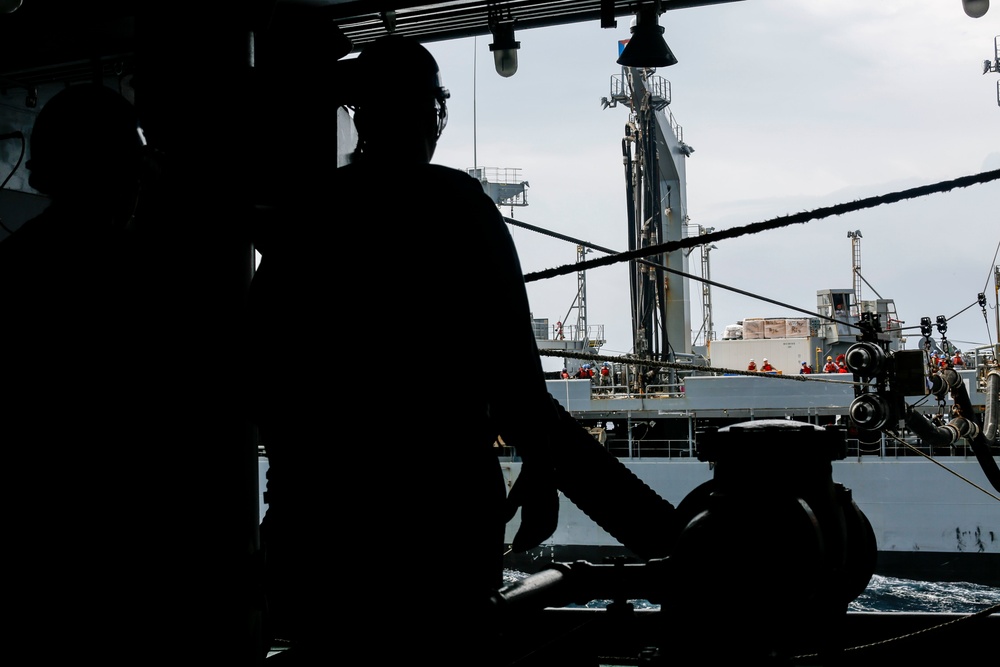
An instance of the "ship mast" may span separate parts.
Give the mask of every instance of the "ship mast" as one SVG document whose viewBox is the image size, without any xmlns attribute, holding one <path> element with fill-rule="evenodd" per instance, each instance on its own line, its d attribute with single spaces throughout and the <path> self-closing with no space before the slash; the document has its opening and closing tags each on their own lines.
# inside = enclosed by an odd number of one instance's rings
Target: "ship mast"
<svg viewBox="0 0 1000 667">
<path fill-rule="evenodd" d="M 709 253 L 718 247 L 714 244 L 702 244 L 700 248 L 701 252 L 701 276 L 705 280 L 702 284 L 703 321 L 701 327 L 704 333 L 704 343 L 707 347 L 715 339 L 715 334 L 713 316 L 712 312 L 710 262 Z M 698 224 L 699 236 L 715 232 L 715 227 L 706 228 Z"/>
<path fill-rule="evenodd" d="M 854 303 L 850 305 L 851 316 L 856 319 L 860 318 L 861 314 L 861 284 L 862 280 L 861 275 L 861 241 L 862 235 L 860 230 L 847 231 L 847 237 L 851 239 L 852 245 L 852 281 L 854 297 Z"/>
<path fill-rule="evenodd" d="M 667 107 L 670 103 L 670 83 L 648 69 L 623 67 L 622 74 L 612 78 L 611 98 L 604 100 L 606 108 L 621 103 L 630 107 L 630 116 L 623 145 L 629 219 L 629 249 L 633 250 L 682 239 L 684 227 L 687 221 L 685 160 L 694 150 L 683 141 L 682 130 Z M 630 281 L 634 343 L 636 357 L 660 360 L 673 360 L 677 354 L 690 354 L 692 341 L 689 287 L 685 278 L 669 276 L 663 267 L 688 273 L 688 255 L 682 250 L 647 257 L 645 262 L 630 261 Z"/>
<path fill-rule="evenodd" d="M 577 274 L 578 289 L 577 294 L 577 335 L 587 341 L 588 347 L 590 338 L 588 329 L 587 316 L 586 275 L 586 270 L 579 270 Z M 583 263 L 589 250 L 582 245 L 577 245 L 577 263 Z"/>
</svg>

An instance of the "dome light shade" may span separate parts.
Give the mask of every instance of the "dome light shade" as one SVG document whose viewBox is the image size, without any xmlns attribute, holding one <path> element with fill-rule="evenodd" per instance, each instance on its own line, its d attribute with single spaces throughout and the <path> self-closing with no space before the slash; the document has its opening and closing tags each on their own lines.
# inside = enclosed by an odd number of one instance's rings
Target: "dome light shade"
<svg viewBox="0 0 1000 667">
<path fill-rule="evenodd" d="M 962 0 L 963 8 L 965 12 L 969 17 L 976 18 L 982 17 L 989 10 L 989 0 Z"/>
<path fill-rule="evenodd" d="M 494 37 L 494 42 L 488 46 L 494 56 L 496 72 L 503 77 L 511 77 L 517 70 L 517 51 L 521 44 L 514 39 L 514 20 L 501 20 L 490 26 Z"/>
<path fill-rule="evenodd" d="M 664 29 L 658 25 L 656 8 L 654 4 L 641 5 L 636 18 L 635 25 L 631 27 L 631 37 L 617 60 L 618 64 L 630 67 L 663 67 L 675 65 L 678 61 L 663 38 Z"/>
</svg>

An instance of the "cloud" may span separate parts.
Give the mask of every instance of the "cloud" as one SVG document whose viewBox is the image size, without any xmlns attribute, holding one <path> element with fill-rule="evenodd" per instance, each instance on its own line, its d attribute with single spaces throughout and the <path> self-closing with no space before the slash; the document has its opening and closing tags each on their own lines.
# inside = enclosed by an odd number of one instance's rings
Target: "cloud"
<svg viewBox="0 0 1000 667">
<path fill-rule="evenodd" d="M 967 18 L 958 3 L 848 0 L 796 3 L 762 0 L 667 11 L 660 21 L 679 64 L 655 72 L 669 82 L 672 100 L 669 109 L 696 153 L 687 159 L 687 211 L 693 224 L 722 229 L 1000 168 L 1000 127 L 995 78 L 982 75 L 982 61 L 993 53 L 996 24 Z M 599 102 L 622 71 L 616 64 L 617 40 L 628 37 L 626 20 L 615 29 L 600 29 L 598 22 L 524 31 L 517 75 L 506 80 L 495 75 L 485 39 L 431 44 L 452 94 L 449 125 L 437 156 L 442 163 L 465 169 L 476 159 L 484 166 L 519 167 L 530 184 L 528 207 L 514 211 L 516 218 L 600 245 L 626 250 L 629 236 L 621 142 L 630 116 L 626 107 L 602 109 Z M 724 242 L 711 252 L 711 279 L 800 307 L 815 308 L 817 289 L 852 287 L 852 253 L 846 230 L 862 229 L 864 298 L 894 298 L 902 318 L 916 325 L 921 315 L 958 314 L 948 337 L 987 343 L 993 325 L 978 306 L 966 309 L 991 279 L 1000 237 L 1000 183 L 992 183 Z M 587 271 L 587 320 L 606 326 L 607 351 L 632 349 L 628 278 L 624 265 Z M 535 317 L 570 318 L 578 284 L 574 274 L 527 286 Z M 515 230 L 514 237 L 526 272 L 574 262 L 575 246 Z M 715 330 L 749 315 L 784 315 L 782 308 L 719 289 L 711 290 Z M 689 293 L 693 334 L 702 325 L 701 285 L 693 284 Z M 689 255 L 689 273 L 701 272 L 699 252 Z"/>
</svg>

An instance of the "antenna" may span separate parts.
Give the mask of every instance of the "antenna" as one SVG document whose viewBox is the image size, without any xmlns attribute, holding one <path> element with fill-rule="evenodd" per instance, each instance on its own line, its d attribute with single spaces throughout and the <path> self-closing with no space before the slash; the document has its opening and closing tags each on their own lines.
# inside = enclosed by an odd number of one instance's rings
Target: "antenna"
<svg viewBox="0 0 1000 667">
<path fill-rule="evenodd" d="M 474 61 L 473 74 L 473 155 L 474 169 L 478 169 L 477 148 L 477 117 L 476 108 L 477 96 L 476 92 L 477 74 L 477 37 L 474 35 L 473 63 Z"/>
</svg>

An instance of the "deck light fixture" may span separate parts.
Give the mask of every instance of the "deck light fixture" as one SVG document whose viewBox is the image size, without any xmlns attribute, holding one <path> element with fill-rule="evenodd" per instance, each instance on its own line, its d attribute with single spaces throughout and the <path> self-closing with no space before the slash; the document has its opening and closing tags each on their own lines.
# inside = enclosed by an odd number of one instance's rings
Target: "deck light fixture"
<svg viewBox="0 0 1000 667">
<path fill-rule="evenodd" d="M 980 18 L 987 13 L 989 6 L 989 0 L 962 0 L 964 12 L 971 18 Z"/>
<path fill-rule="evenodd" d="M 616 63 L 624 66 L 641 68 L 646 67 L 663 67 L 675 65 L 678 61 L 663 38 L 664 29 L 658 24 L 658 1 L 640 5 L 636 16 L 634 25 L 630 27 L 631 36 Z"/>
<path fill-rule="evenodd" d="M 496 72 L 503 77 L 511 77 L 517 70 L 517 51 L 521 44 L 514 39 L 514 19 L 507 19 L 501 19 L 491 22 L 490 27 L 494 40 L 489 46 L 490 51 L 493 52 Z"/>
</svg>

